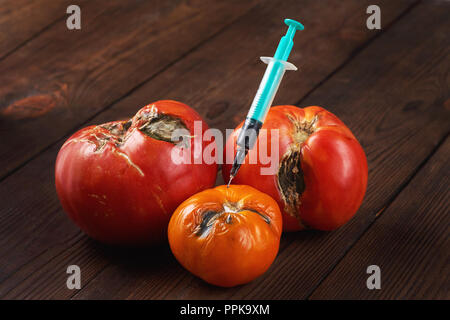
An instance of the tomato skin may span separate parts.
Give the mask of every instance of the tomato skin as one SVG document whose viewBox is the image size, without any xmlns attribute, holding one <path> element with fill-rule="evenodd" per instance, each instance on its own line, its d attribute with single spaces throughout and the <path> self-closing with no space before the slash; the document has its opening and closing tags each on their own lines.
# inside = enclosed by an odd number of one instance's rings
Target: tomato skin
<svg viewBox="0 0 450 320">
<path fill-rule="evenodd" d="M 208 128 L 201 118 L 193 109 L 179 102 L 166 100 L 153 103 L 141 109 L 130 121 L 118 121 L 99 126 L 92 126 L 79 130 L 67 140 L 59 152 L 55 168 L 55 185 L 61 203 L 68 216 L 86 233 L 93 238 L 108 244 L 127 245 L 142 245 L 155 244 L 165 240 L 167 227 L 171 215 L 178 205 L 191 195 L 214 185 L 217 171 L 217 164 L 174 164 L 171 159 L 171 152 L 176 146 L 170 142 L 158 140 L 143 133 L 139 128 L 143 125 L 144 117 L 155 111 L 159 114 L 169 115 L 180 118 L 192 135 L 195 121 L 202 121 L 203 132 Z M 202 137 L 192 137 L 190 142 L 203 144 L 203 148 L 212 142 L 202 142 Z M 118 137 L 112 129 L 122 132 Z M 193 147 L 190 154 L 194 157 Z"/>
<path fill-rule="evenodd" d="M 230 287 L 249 282 L 264 273 L 270 266 L 277 255 L 282 229 L 282 217 L 277 203 L 269 196 L 249 186 L 232 185 L 228 188 L 221 186 L 203 191 L 191 197 L 182 203 L 175 211 L 170 221 L 168 231 L 169 244 L 175 257 L 186 269 L 207 282 L 219 286 Z M 211 227 L 202 229 L 202 224 L 210 223 Z M 212 217 L 208 221 L 208 214 Z"/>
<path fill-rule="evenodd" d="M 271 137 L 270 129 L 279 129 L 279 144 L 278 149 L 280 161 L 277 165 L 275 174 L 263 175 L 260 169 L 269 166 L 261 163 L 256 149 L 252 149 L 232 182 L 238 184 L 246 184 L 268 194 L 276 200 L 282 210 L 284 231 L 295 231 L 307 228 L 322 230 L 334 230 L 341 226 L 351 219 L 361 204 L 366 190 L 368 173 L 366 156 L 358 141 L 344 123 L 331 113 L 320 107 L 313 106 L 302 109 L 294 106 L 277 106 L 271 108 L 262 129 L 269 129 L 266 137 L 259 135 L 258 142 L 266 143 Z M 305 187 L 294 210 L 294 215 L 288 213 L 290 208 L 284 201 L 279 189 L 277 175 L 283 156 L 292 148 L 300 150 L 301 169 Z M 227 154 L 227 149 L 233 150 L 242 122 L 227 141 L 224 154 Z M 307 138 L 298 133 L 298 127 L 294 123 L 300 124 L 314 124 L 311 128 L 312 133 L 307 134 Z M 227 161 L 222 168 L 224 181 L 228 181 L 231 163 Z M 257 163 L 249 164 L 248 158 L 252 156 L 258 159 Z M 269 154 L 273 153 L 268 142 Z"/>
</svg>

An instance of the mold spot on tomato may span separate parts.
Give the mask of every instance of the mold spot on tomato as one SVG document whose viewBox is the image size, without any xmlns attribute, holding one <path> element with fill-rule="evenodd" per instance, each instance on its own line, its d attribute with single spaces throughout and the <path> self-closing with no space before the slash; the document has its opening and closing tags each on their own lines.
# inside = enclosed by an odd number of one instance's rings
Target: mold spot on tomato
<svg viewBox="0 0 450 320">
<path fill-rule="evenodd" d="M 99 125 L 100 128 L 107 130 L 109 135 L 102 133 L 103 135 L 108 137 L 107 141 L 111 140 L 115 143 L 116 147 L 119 147 L 126 139 L 126 135 L 127 131 L 131 125 L 132 121 L 131 118 L 129 121 L 117 122 L 112 122 Z"/>
<path fill-rule="evenodd" d="M 116 138 L 119 143 L 123 141 L 125 135 L 132 124 L 132 119 L 131 119 L 127 121 L 118 122 L 114 122 L 106 123 L 99 126 L 102 128 L 108 130 L 110 134 L 111 134 Z"/>
<path fill-rule="evenodd" d="M 193 233 L 199 237 L 204 237 L 208 235 L 212 227 L 217 220 L 221 217 L 221 222 L 228 224 L 233 224 L 233 214 L 239 213 L 243 211 L 249 211 L 253 212 L 257 214 L 268 224 L 270 224 L 270 218 L 264 214 L 259 212 L 255 209 L 244 207 L 238 203 L 225 202 L 223 205 L 223 209 L 218 211 L 208 210 L 200 214 L 200 221 L 198 221 Z"/>
<path fill-rule="evenodd" d="M 318 119 L 316 115 L 312 120 L 308 121 L 309 120 L 305 120 L 299 121 L 301 120 L 296 119 L 291 115 L 289 114 L 285 114 L 294 125 L 295 127 L 293 131 L 293 139 L 295 144 L 299 146 L 305 142 L 309 137 L 311 135 L 315 132 L 315 126 Z"/>
<path fill-rule="evenodd" d="M 301 153 L 300 149 L 290 149 L 283 157 L 280 163 L 280 167 L 277 176 L 278 188 L 285 205 L 285 211 L 295 218 L 299 219 L 298 214 L 298 209 L 301 203 L 300 198 L 305 189 L 305 185 L 303 173 L 301 167 Z"/>
<path fill-rule="evenodd" d="M 196 227 L 195 234 L 200 237 L 205 236 L 208 234 L 212 226 L 217 219 L 222 213 L 217 211 L 209 210 L 204 212 L 201 216 L 201 220 L 200 224 Z"/>
<path fill-rule="evenodd" d="M 178 129 L 183 130 L 189 131 L 184 123 L 178 118 L 171 115 L 165 114 L 158 114 L 151 118 L 138 129 L 151 138 L 176 144 L 180 141 L 172 141 L 172 135 L 174 131 Z"/>
</svg>

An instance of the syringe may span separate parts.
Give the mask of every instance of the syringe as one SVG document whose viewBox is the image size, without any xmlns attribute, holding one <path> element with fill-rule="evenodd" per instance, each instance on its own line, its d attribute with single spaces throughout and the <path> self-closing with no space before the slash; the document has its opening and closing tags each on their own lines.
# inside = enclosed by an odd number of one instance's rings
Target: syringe
<svg viewBox="0 0 450 320">
<path fill-rule="evenodd" d="M 264 122 L 266 116 L 270 108 L 283 76 L 286 70 L 298 70 L 292 63 L 286 62 L 293 46 L 293 38 L 297 30 L 303 30 L 304 26 L 299 22 L 289 19 L 283 20 L 289 27 L 285 35 L 281 39 L 275 53 L 274 57 L 261 57 L 260 59 L 268 65 L 262 80 L 260 84 L 237 140 L 237 150 L 230 173 L 228 187 L 232 180 L 236 175 L 249 150 L 253 148 L 260 130 Z"/>
</svg>

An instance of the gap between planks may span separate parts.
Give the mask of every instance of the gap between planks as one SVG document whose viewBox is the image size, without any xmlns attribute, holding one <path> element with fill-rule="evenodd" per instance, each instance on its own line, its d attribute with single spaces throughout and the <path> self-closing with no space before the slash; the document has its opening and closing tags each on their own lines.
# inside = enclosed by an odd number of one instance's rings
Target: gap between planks
<svg viewBox="0 0 450 320">
<path fill-rule="evenodd" d="M 20 49 L 26 45 L 31 41 L 38 37 L 42 34 L 44 33 L 55 25 L 59 22 L 63 20 L 67 16 L 63 16 L 58 18 L 49 24 L 44 27 L 39 31 L 33 35 L 29 38 L 25 40 L 9 51 L 5 53 L 1 58 L 0 56 L 0 62 L 1 62 Z"/>
</svg>

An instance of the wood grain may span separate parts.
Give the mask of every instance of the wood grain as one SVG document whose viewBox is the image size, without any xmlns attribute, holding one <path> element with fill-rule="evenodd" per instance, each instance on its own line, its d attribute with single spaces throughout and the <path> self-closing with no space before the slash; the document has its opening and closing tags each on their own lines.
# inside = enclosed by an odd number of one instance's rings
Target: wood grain
<svg viewBox="0 0 450 320">
<path fill-rule="evenodd" d="M 381 215 L 367 232 L 347 254 L 320 286 L 312 294 L 311 299 L 450 299 L 450 243 L 449 234 L 450 218 L 449 214 L 450 202 L 449 186 L 450 182 L 450 139 L 446 139 L 444 143 L 395 200 Z M 375 264 L 381 268 L 381 290 L 367 290 L 366 281 L 369 276 L 366 272 L 367 266 Z"/>
<path fill-rule="evenodd" d="M 82 28 L 78 31 L 67 30 L 65 21 L 55 24 L 16 52 L 0 62 L 0 146 L 3 151 L 0 155 L 0 178 L 100 111 L 150 78 L 228 25 L 252 7 L 256 1 L 206 1 L 202 0 L 182 1 L 151 1 L 125 0 L 121 1 L 91 1 L 88 8 L 82 8 Z"/>
<path fill-rule="evenodd" d="M 71 1 L 65 0 L 17 0 L 13 1 L 3 0 L 0 3 L 0 60 L 28 42 L 44 30 L 66 16 L 66 9 L 71 3 Z M 87 1 L 76 1 L 79 5 L 84 7 Z"/>
</svg>

